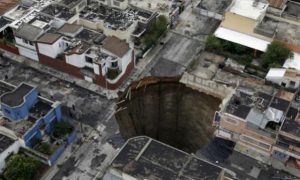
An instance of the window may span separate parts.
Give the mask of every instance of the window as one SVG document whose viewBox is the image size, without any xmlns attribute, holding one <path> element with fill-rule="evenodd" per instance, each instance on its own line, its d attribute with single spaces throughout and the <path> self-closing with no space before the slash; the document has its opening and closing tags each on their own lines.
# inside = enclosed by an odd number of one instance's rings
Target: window
<svg viewBox="0 0 300 180">
<path fill-rule="evenodd" d="M 290 81 L 290 85 L 291 87 L 295 87 L 296 83 L 295 81 Z"/>
<path fill-rule="evenodd" d="M 113 2 L 114 5 L 119 7 L 120 6 L 120 2 L 114 1 Z"/>
<path fill-rule="evenodd" d="M 236 120 L 231 119 L 227 118 L 223 119 L 228 123 L 236 125 L 238 125 L 238 121 Z"/>
<path fill-rule="evenodd" d="M 5 113 L 8 114 L 12 113 L 7 109 L 5 109 Z"/>
<path fill-rule="evenodd" d="M 112 62 L 111 65 L 112 68 L 117 68 L 118 66 L 118 62 L 116 61 L 117 62 Z"/>
<path fill-rule="evenodd" d="M 271 146 L 268 144 L 264 143 L 260 141 L 258 141 L 250 137 L 243 135 L 241 135 L 240 138 L 241 140 L 250 144 L 255 145 L 263 149 L 270 150 Z"/>
<path fill-rule="evenodd" d="M 91 57 L 87 57 L 87 55 L 85 58 L 87 63 L 93 64 L 91 63 L 93 63 L 93 59 Z"/>
</svg>

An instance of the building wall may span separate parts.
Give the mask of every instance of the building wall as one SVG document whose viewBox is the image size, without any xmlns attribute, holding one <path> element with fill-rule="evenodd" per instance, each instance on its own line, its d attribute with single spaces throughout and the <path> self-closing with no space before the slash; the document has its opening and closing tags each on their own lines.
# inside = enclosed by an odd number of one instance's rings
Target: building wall
<svg viewBox="0 0 300 180">
<path fill-rule="evenodd" d="M 34 50 L 30 50 L 32 49 L 25 48 L 21 46 L 16 45 L 16 46 L 18 49 L 20 55 L 36 61 L 39 61 L 37 52 Z"/>
<path fill-rule="evenodd" d="M 102 30 L 105 35 L 108 36 L 115 36 L 120 39 L 123 40 L 127 40 L 125 41 L 130 42 L 131 36 L 133 32 L 134 32 L 136 28 L 138 23 L 137 21 L 135 22 L 129 27 L 125 30 L 124 31 L 118 30 L 114 30 L 107 27 L 103 24 L 104 22 L 103 21 L 99 22 L 94 22 L 84 19 L 80 18 L 78 21 L 78 24 L 88 28 L 91 29 L 98 30 Z"/>
<path fill-rule="evenodd" d="M 57 106 L 49 112 L 43 117 L 36 121 L 34 125 L 24 134 L 23 138 L 26 146 L 29 147 L 33 147 L 36 141 L 40 140 L 41 139 L 43 134 L 45 133 L 49 135 L 53 132 L 53 124 L 61 120 L 61 105 Z M 45 130 L 42 130 L 41 127 L 45 127 Z"/>
<path fill-rule="evenodd" d="M 5 116 L 6 117 L 12 121 L 15 121 L 25 119 L 28 115 L 29 110 L 36 101 L 38 96 L 38 93 L 36 89 L 34 89 L 34 90 L 30 92 L 31 93 L 24 97 L 24 101 L 23 104 L 20 105 L 15 107 L 10 107 L 2 102 L 1 103 L 1 109 Z"/>
<path fill-rule="evenodd" d="M 70 64 L 71 65 L 76 67 L 81 68 L 85 67 L 86 63 L 85 59 L 85 55 L 84 53 L 82 54 L 77 54 L 65 55 L 66 63 Z"/>
<path fill-rule="evenodd" d="M 21 146 L 21 144 L 17 139 L 13 144 L 0 154 L 0 173 L 2 172 L 5 167 L 6 162 L 5 164 L 5 162 L 6 158 L 12 154 L 12 153 L 15 154 L 18 152 Z"/>
<path fill-rule="evenodd" d="M 15 40 L 16 44 L 25 48 L 26 48 L 36 51 L 36 48 L 35 43 L 32 42 L 32 45 L 24 42 L 23 39 L 15 36 Z"/>
<path fill-rule="evenodd" d="M 64 41 L 63 43 L 62 38 L 61 38 L 53 44 L 47 44 L 38 42 L 37 45 L 38 45 L 39 53 L 43 54 L 44 55 L 48 56 L 52 58 L 56 58 L 60 53 L 64 52 L 64 51 L 67 47 L 66 48 Z"/>
<path fill-rule="evenodd" d="M 1 44 L 0 42 L 0 49 L 2 49 L 8 51 L 17 55 L 19 55 L 19 53 L 18 48 L 17 48 L 14 46 L 7 45 L 5 44 Z"/>
<path fill-rule="evenodd" d="M 40 64 L 42 64 L 51 67 L 59 71 L 63 72 L 81 79 L 83 79 L 83 76 L 81 72 L 80 73 L 80 69 L 65 62 L 65 59 L 54 59 L 50 57 L 40 54 L 39 53 L 40 62 L 39 60 Z"/>
</svg>

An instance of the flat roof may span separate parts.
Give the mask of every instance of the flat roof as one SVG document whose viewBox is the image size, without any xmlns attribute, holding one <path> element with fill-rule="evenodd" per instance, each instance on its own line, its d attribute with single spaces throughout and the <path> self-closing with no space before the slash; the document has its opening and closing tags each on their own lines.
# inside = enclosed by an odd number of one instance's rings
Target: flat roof
<svg viewBox="0 0 300 180">
<path fill-rule="evenodd" d="M 236 43 L 248 47 L 259 50 L 263 52 L 266 51 L 267 47 L 270 43 L 269 41 L 263 40 L 259 38 L 242 33 L 222 27 L 220 27 L 215 31 L 214 35 L 219 38 L 222 39 Z"/>
<path fill-rule="evenodd" d="M 103 40 L 107 37 L 102 33 L 97 32 L 89 29 L 83 28 L 75 37 L 79 39 L 88 43 L 93 44 L 102 45 Z"/>
<path fill-rule="evenodd" d="M 286 116 L 286 118 L 281 128 L 281 131 L 283 131 L 289 134 L 293 135 L 297 137 L 300 137 L 300 114 L 298 110 L 292 107 L 291 107 L 288 112 Z"/>
<path fill-rule="evenodd" d="M 10 147 L 10 146 L 16 141 L 8 137 L 1 134 L 0 135 L 0 154 Z"/>
<path fill-rule="evenodd" d="M 284 8 L 284 13 L 288 13 L 287 14 L 295 17 L 298 18 L 300 17 L 300 4 L 299 2 L 287 1 L 286 6 L 285 10 Z"/>
<path fill-rule="evenodd" d="M 268 4 L 267 3 L 263 3 L 258 1 L 255 7 L 253 4 L 255 4 L 256 0 L 236 0 L 233 5 L 229 11 L 236 14 L 249 18 L 256 20 L 265 12 L 268 6 Z"/>
<path fill-rule="evenodd" d="M 293 57 L 286 60 L 283 66 L 285 68 L 290 69 L 288 68 L 293 69 L 300 70 L 300 54 L 295 52 L 294 51 L 294 55 Z"/>
<path fill-rule="evenodd" d="M 20 0 L 0 0 L 0 15 L 2 15 L 19 4 L 20 2 Z"/>
<path fill-rule="evenodd" d="M 234 0 L 202 0 L 197 6 L 198 8 L 206 10 L 213 12 L 220 13 L 218 14 L 223 14 L 225 11 L 229 6 L 232 2 Z"/>
<path fill-rule="evenodd" d="M 62 28 L 57 31 L 61 33 L 65 34 L 63 33 L 68 33 L 73 34 L 79 31 L 82 27 L 81 25 L 71 24 L 67 24 L 63 25 L 63 27 L 60 27 Z"/>
<path fill-rule="evenodd" d="M 43 35 L 36 41 L 42 43 L 51 44 L 55 43 L 61 36 L 62 38 L 62 35 L 58 34 L 51 33 L 47 33 Z"/>
<path fill-rule="evenodd" d="M 217 180 L 223 170 L 223 169 L 219 167 L 199 159 L 194 156 L 167 145 L 157 141 L 148 137 L 136 137 L 128 140 L 119 153 L 113 161 L 110 168 L 113 168 L 135 178 L 140 179 L 174 180 L 175 179 L 204 179 Z"/>
<path fill-rule="evenodd" d="M 16 89 L 12 91 L 2 95 L 1 98 L 1 103 L 3 103 L 11 107 L 13 107 L 21 105 L 24 101 L 24 97 L 34 89 L 35 88 L 31 86 L 23 83 L 21 85 L 16 88 Z"/>
<path fill-rule="evenodd" d="M 43 31 L 44 30 L 40 28 L 32 25 L 31 24 L 23 23 L 15 32 L 15 34 L 16 36 L 30 41 L 35 41 L 42 33 Z"/>
<path fill-rule="evenodd" d="M 103 46 L 102 46 L 104 49 L 121 58 L 130 50 L 129 44 L 126 41 L 118 39 L 118 38 L 114 36 L 109 36 L 111 37 L 107 37 L 103 42 Z"/>
<path fill-rule="evenodd" d="M 266 77 L 266 79 L 271 78 L 275 78 L 273 77 L 278 78 L 283 78 L 286 72 L 286 69 L 280 68 L 271 68 L 267 74 Z"/>
<path fill-rule="evenodd" d="M 15 89 L 14 87 L 0 80 L 0 96 L 1 96 L 5 93 L 12 91 Z"/>
<path fill-rule="evenodd" d="M 72 11 L 66 7 L 64 7 L 58 4 L 50 4 L 50 5 L 46 7 L 46 8 L 42 10 L 42 12 L 50 15 L 61 19 L 68 20 L 75 16 L 76 14 L 76 12 L 74 11 Z"/>
</svg>

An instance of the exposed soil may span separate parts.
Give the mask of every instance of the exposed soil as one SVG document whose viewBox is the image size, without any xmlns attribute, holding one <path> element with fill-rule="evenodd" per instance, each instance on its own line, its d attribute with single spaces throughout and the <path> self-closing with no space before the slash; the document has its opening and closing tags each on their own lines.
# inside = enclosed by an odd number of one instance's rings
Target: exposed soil
<svg viewBox="0 0 300 180">
<path fill-rule="evenodd" d="M 121 135 L 126 139 L 136 136 L 143 135 L 149 136 L 160 141 L 188 152 L 196 152 L 197 150 L 210 142 L 213 136 L 213 132 L 212 121 L 215 111 L 218 110 L 221 100 L 189 88 L 175 80 L 166 80 L 163 78 L 155 78 L 156 81 L 143 80 L 132 85 L 131 98 L 130 100 L 125 98 L 125 94 L 121 99 L 118 108 L 126 108 L 116 113 L 116 118 L 120 128 Z"/>
</svg>

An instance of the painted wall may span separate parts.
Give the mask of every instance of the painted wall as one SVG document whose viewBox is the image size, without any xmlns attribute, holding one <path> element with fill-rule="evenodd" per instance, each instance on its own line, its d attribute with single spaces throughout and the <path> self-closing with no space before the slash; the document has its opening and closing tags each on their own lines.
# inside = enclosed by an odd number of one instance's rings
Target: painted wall
<svg viewBox="0 0 300 180">
<path fill-rule="evenodd" d="M 39 51 L 39 53 L 47 56 L 52 58 L 56 58 L 60 53 L 64 52 L 64 51 L 67 47 L 63 40 L 62 41 L 62 36 L 60 39 L 53 44 L 38 43 L 37 43 Z"/>
<path fill-rule="evenodd" d="M 36 61 L 39 61 L 38 55 L 36 51 L 34 50 L 32 50 L 27 48 L 21 47 L 23 46 L 16 45 L 16 46 L 18 49 L 20 55 Z"/>
<path fill-rule="evenodd" d="M 28 94 L 24 97 L 24 101 L 21 105 L 14 107 L 10 107 L 2 102 L 1 103 L 1 110 L 3 113 L 9 120 L 14 121 L 25 119 L 28 115 L 29 110 L 37 100 L 38 94 L 37 90 L 35 89 Z M 5 95 L 6 94 L 2 95 L 5 96 Z"/>
<path fill-rule="evenodd" d="M 19 150 L 21 146 L 21 144 L 17 139 L 13 144 L 0 154 L 0 173 L 2 172 L 5 166 L 5 159 L 10 155 L 13 153 L 14 154 L 16 154 Z"/>
<path fill-rule="evenodd" d="M 66 61 L 67 63 L 76 67 L 82 68 L 85 67 L 86 64 L 85 59 L 85 55 L 84 53 L 82 54 L 77 54 L 65 55 Z"/>
</svg>

